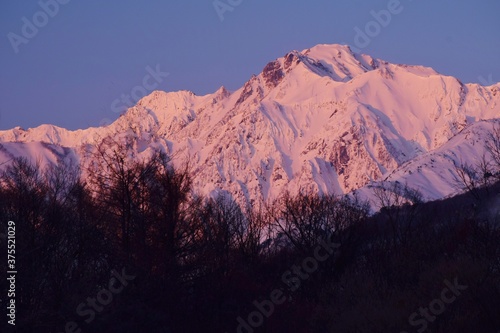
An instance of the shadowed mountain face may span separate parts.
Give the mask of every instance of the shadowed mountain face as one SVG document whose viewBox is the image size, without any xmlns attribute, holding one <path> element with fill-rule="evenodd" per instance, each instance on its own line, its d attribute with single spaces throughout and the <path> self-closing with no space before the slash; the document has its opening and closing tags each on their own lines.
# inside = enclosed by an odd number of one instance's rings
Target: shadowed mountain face
<svg viewBox="0 0 500 333">
<path fill-rule="evenodd" d="M 368 194 L 367 184 L 385 179 L 402 181 L 421 190 L 426 198 L 437 199 L 453 193 L 452 175 L 448 171 L 459 159 L 474 162 L 484 151 L 482 135 L 500 115 L 500 84 L 485 87 L 475 84 L 464 84 L 452 77 L 440 75 L 430 68 L 391 64 L 367 55 L 355 54 L 345 45 L 319 45 L 301 52 L 293 51 L 267 64 L 259 75 L 253 76 L 238 91 L 230 92 L 223 87 L 213 94 L 199 97 L 187 91 L 169 93 L 156 91 L 144 98 L 109 126 L 72 131 L 48 125 L 26 130 L 18 128 L 0 132 L 0 164 L 17 156 L 28 156 L 46 163 L 54 163 L 65 158 L 88 163 L 86 152 L 108 135 L 127 143 L 130 159 L 149 155 L 153 148 L 159 148 L 172 155 L 176 165 L 188 161 L 194 172 L 194 190 L 202 194 L 229 193 L 240 202 L 265 200 L 276 196 L 284 190 L 294 192 L 305 189 L 326 193 L 347 193 L 358 189 Z"/>
</svg>

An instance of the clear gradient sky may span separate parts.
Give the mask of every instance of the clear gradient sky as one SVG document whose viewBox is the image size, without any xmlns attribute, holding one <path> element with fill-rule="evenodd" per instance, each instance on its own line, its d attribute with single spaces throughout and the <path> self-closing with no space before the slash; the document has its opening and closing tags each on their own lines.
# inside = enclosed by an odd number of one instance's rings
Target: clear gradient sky
<svg viewBox="0 0 500 333">
<path fill-rule="evenodd" d="M 379 27 L 379 33 L 373 25 L 369 45 L 355 44 L 355 27 L 365 30 L 367 23 L 375 20 L 370 12 L 384 10 L 392 0 L 317 0 L 306 1 L 264 0 L 219 0 L 223 3 L 239 4 L 224 13 L 222 22 L 211 0 L 149 0 L 143 1 L 121 0 L 60 0 L 59 11 L 45 22 L 38 0 L 3 0 L 0 5 L 0 130 L 19 126 L 26 128 L 48 123 L 72 129 L 94 126 L 119 117 L 110 105 L 123 94 L 129 94 L 134 87 L 141 86 L 148 73 L 147 66 L 169 73 L 155 88 L 167 91 L 190 90 L 199 95 L 213 92 L 223 85 L 232 90 L 239 88 L 254 74 L 258 74 L 268 62 L 292 50 L 300 50 L 322 43 L 339 43 L 360 46 L 362 52 L 391 62 L 431 66 L 440 73 L 455 76 L 464 82 L 500 81 L 500 0 L 400 0 L 400 12 L 392 15 L 390 23 Z M 16 54 L 9 38 L 11 32 L 23 38 L 23 17 L 33 24 L 34 15 L 40 26 L 36 34 L 18 45 Z"/>
</svg>

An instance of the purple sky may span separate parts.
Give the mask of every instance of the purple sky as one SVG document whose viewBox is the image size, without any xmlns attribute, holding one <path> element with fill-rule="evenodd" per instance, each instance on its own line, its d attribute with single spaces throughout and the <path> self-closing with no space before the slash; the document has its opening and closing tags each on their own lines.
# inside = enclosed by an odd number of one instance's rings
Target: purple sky
<svg viewBox="0 0 500 333">
<path fill-rule="evenodd" d="M 47 0 L 4 0 L 0 5 L 0 32 L 3 36 L 0 48 L 0 130 L 19 126 L 26 128 L 48 123 L 72 129 L 94 126 L 116 119 L 129 102 L 121 100 L 122 95 L 140 95 L 153 89 L 170 91 L 190 90 L 199 95 L 213 92 L 223 85 L 232 90 L 239 88 L 253 73 L 258 74 L 268 62 L 294 49 L 300 50 L 322 43 L 336 43 L 349 44 L 367 54 L 393 62 L 430 66 L 441 73 L 457 77 L 464 82 L 500 82 L 500 0 L 399 0 L 350 0 L 308 1 L 218 0 L 219 14 L 214 7 L 213 0 L 151 0 L 147 1 Z M 367 38 L 357 37 L 356 28 L 367 33 Z M 380 13 L 380 23 L 375 23 L 374 13 Z"/>
</svg>

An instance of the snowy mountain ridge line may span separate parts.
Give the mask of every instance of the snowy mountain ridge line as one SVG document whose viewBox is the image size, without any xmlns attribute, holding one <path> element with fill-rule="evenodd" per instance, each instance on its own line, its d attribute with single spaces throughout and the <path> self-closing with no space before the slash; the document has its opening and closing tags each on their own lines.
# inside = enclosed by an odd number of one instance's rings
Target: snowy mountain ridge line
<svg viewBox="0 0 500 333">
<path fill-rule="evenodd" d="M 170 92 L 154 91 L 108 126 L 72 131 L 50 125 L 25 130 L 18 128 L 0 132 L 0 164 L 13 156 L 35 156 L 52 163 L 65 156 L 85 163 L 84 147 L 95 145 L 106 136 L 128 138 L 139 156 L 150 153 L 152 147 L 157 147 L 173 155 L 175 164 L 189 157 L 194 173 L 194 189 L 202 194 L 229 193 L 239 201 L 265 200 L 275 197 L 285 190 L 309 189 L 323 193 L 348 193 L 385 178 L 402 180 L 423 190 L 429 198 L 443 197 L 455 191 L 448 178 L 433 172 L 405 174 L 402 168 L 419 163 L 425 156 L 433 154 L 461 153 L 459 136 L 468 128 L 481 128 L 480 121 L 500 118 L 500 83 L 486 87 L 476 84 L 464 84 L 455 78 L 442 75 L 430 68 L 420 66 L 398 65 L 353 52 L 347 45 L 318 45 L 300 52 L 293 51 L 267 64 L 261 73 L 253 76 L 238 90 L 231 92 L 222 87 L 214 93 L 200 96 L 188 91 Z M 56 157 L 52 145 L 70 148 Z M 468 151 L 464 158 L 471 160 L 478 159 L 478 152 Z M 443 159 L 443 165 L 434 167 L 447 169 L 450 165 Z"/>
</svg>

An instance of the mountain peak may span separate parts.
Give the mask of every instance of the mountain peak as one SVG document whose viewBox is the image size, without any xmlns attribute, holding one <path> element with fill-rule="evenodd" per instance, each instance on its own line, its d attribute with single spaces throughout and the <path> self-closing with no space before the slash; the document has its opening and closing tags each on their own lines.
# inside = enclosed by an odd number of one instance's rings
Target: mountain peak
<svg viewBox="0 0 500 333">
<path fill-rule="evenodd" d="M 346 45 L 338 44 L 318 44 L 308 49 L 304 49 L 301 53 L 305 54 L 310 53 L 328 53 L 332 55 L 332 56 L 337 55 L 339 55 L 339 53 L 342 53 L 354 55 L 353 51 L 351 50 L 350 46 Z"/>
</svg>

